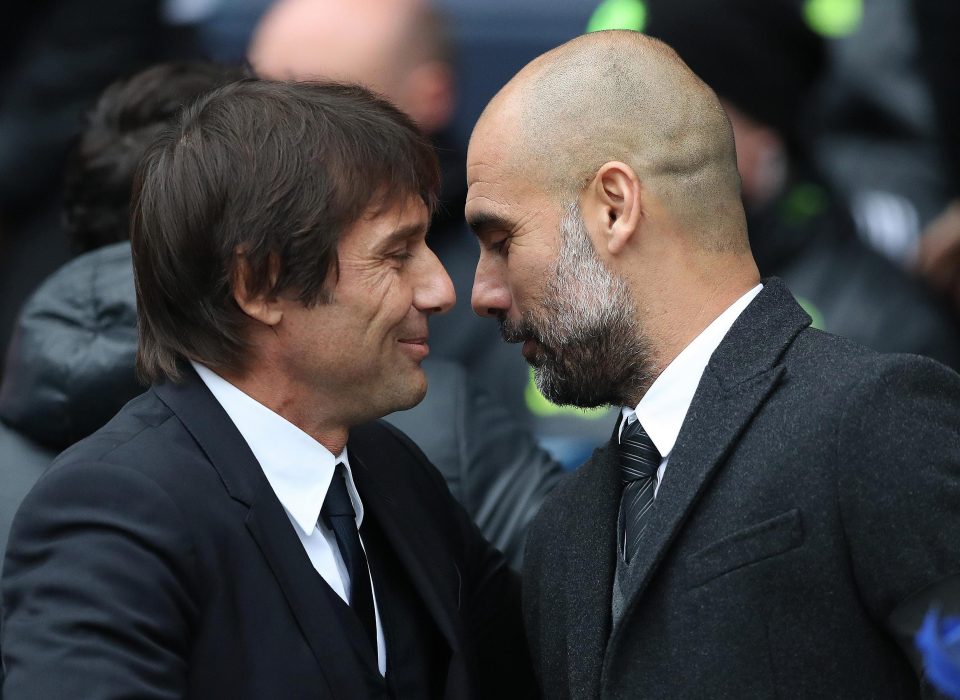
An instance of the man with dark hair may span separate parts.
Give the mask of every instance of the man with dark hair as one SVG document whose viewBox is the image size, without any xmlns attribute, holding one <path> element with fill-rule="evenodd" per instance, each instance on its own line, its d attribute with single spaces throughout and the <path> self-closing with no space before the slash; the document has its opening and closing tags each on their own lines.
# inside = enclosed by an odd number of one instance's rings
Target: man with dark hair
<svg viewBox="0 0 960 700">
<path fill-rule="evenodd" d="M 544 394 L 560 404 L 620 406 L 610 442 L 550 495 L 531 527 L 524 563 L 524 617 L 536 674 L 546 698 L 916 698 L 922 694 L 912 637 L 931 606 L 954 612 L 960 588 L 960 376 L 933 360 L 911 355 L 884 355 L 816 329 L 780 280 L 761 279 L 749 246 L 732 127 L 716 96 L 666 44 L 635 32 L 610 30 L 581 36 L 533 60 L 488 104 L 473 133 L 469 148 L 466 216 L 482 243 L 472 301 L 477 313 L 499 320 L 505 339 L 521 343 Z"/>
<path fill-rule="evenodd" d="M 138 367 L 155 384 L 99 431 L 63 454 L 27 497 L 13 524 L 4 569 L 4 653 L 7 697 L 506 697 L 527 695 L 528 675 L 519 629 L 516 583 L 499 553 L 486 543 L 418 449 L 402 434 L 375 419 L 423 398 L 428 317 L 454 303 L 449 279 L 424 240 L 438 179 L 434 154 L 407 117 L 358 86 L 241 81 L 204 97 L 146 154 L 134 189 L 133 244 L 140 327 Z"/>
</svg>

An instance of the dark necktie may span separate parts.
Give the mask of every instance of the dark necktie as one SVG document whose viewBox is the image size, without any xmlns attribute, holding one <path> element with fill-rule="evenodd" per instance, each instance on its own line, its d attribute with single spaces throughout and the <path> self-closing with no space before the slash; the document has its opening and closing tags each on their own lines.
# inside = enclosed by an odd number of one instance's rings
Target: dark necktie
<svg viewBox="0 0 960 700">
<path fill-rule="evenodd" d="M 343 464 L 338 464 L 326 495 L 321 511 L 321 517 L 325 525 L 333 531 L 350 579 L 349 605 L 360 620 L 375 649 L 377 648 L 376 622 L 367 561 L 360 539 L 356 523 L 356 515 L 348 492 Z"/>
<path fill-rule="evenodd" d="M 638 419 L 624 428 L 620 439 L 619 452 L 619 461 L 623 488 L 619 518 L 619 545 L 623 559 L 627 564 L 633 559 L 647 524 L 654 500 L 657 473 L 661 460 L 660 454 Z"/>
</svg>

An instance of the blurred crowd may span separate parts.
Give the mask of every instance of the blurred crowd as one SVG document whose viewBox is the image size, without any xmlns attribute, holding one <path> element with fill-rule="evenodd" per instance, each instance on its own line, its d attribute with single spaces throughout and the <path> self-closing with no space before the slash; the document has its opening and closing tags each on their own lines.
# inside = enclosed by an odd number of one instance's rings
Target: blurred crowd
<svg viewBox="0 0 960 700">
<path fill-rule="evenodd" d="M 497 0 L 309 0 L 40 0 L 13 4 L 0 31 L 0 344 L 6 356 L 0 393 L 0 421 L 40 450 L 56 452 L 92 431 L 138 390 L 131 368 L 136 318 L 124 254 L 113 273 L 102 256 L 87 264 L 74 258 L 126 240 L 130 181 L 139 155 L 181 105 L 215 86 L 248 74 L 273 79 L 331 79 L 361 82 L 379 91 L 412 116 L 437 146 L 443 169 L 442 207 L 432 223 L 430 243 L 450 273 L 459 298 L 455 310 L 431 322 L 432 357 L 455 363 L 510 425 L 530 436 L 558 462 L 573 468 L 610 435 L 611 413 L 555 407 L 540 395 L 519 352 L 501 342 L 495 325 L 474 317 L 469 302 L 478 246 L 463 221 L 465 141 L 482 108 L 501 85 L 534 55 L 583 32 L 625 27 L 665 40 L 717 92 L 734 126 L 751 242 L 762 275 L 782 278 L 819 327 L 880 350 L 925 354 L 960 369 L 960 99 L 952 67 L 960 66 L 960 5 L 934 0 L 622 0 L 516 1 Z"/>
</svg>

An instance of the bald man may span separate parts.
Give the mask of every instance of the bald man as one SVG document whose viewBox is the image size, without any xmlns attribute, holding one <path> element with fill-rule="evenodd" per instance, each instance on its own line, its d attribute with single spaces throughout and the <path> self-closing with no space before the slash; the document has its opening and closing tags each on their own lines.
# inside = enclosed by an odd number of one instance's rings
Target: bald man
<svg viewBox="0 0 960 700">
<path fill-rule="evenodd" d="M 476 126 L 469 148 L 467 218 L 482 244 L 472 298 L 475 312 L 498 320 L 505 340 L 521 344 L 542 391 L 557 404 L 622 407 L 610 441 L 550 496 L 530 530 L 524 570 L 524 615 L 542 694 L 548 698 L 918 698 L 922 684 L 911 662 L 912 634 L 931 604 L 951 607 L 960 584 L 960 376 L 929 359 L 879 354 L 809 327 L 810 320 L 778 279 L 760 279 L 748 245 L 731 127 L 715 96 L 666 45 L 636 33 L 613 31 L 579 37 L 530 63 L 493 99 Z"/>
</svg>

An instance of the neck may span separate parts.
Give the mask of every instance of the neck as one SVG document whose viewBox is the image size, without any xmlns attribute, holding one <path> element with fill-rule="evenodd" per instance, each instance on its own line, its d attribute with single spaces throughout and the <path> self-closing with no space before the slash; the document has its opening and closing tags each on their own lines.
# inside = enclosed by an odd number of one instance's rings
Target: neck
<svg viewBox="0 0 960 700">
<path fill-rule="evenodd" d="M 223 378 L 252 398 L 290 422 L 322 445 L 335 456 L 339 455 L 346 445 L 349 433 L 349 425 L 345 424 L 335 411 L 331 411 L 334 402 L 320 400 L 317 396 L 307 396 L 308 391 L 303 385 L 292 381 L 284 375 L 274 376 L 269 372 L 248 372 L 241 374 L 222 374 Z"/>
<path fill-rule="evenodd" d="M 641 331 L 647 336 L 649 349 L 649 366 L 627 394 L 627 405 L 636 406 L 653 383 L 684 349 L 740 297 L 759 283 L 759 273 L 750 255 L 723 255 L 713 254 L 710 265 L 681 267 L 686 273 L 672 275 L 668 272 L 659 273 L 651 288 L 657 290 L 645 301 L 636 298 L 637 308 L 643 317 Z M 677 266 L 664 266 L 676 272 Z"/>
</svg>

